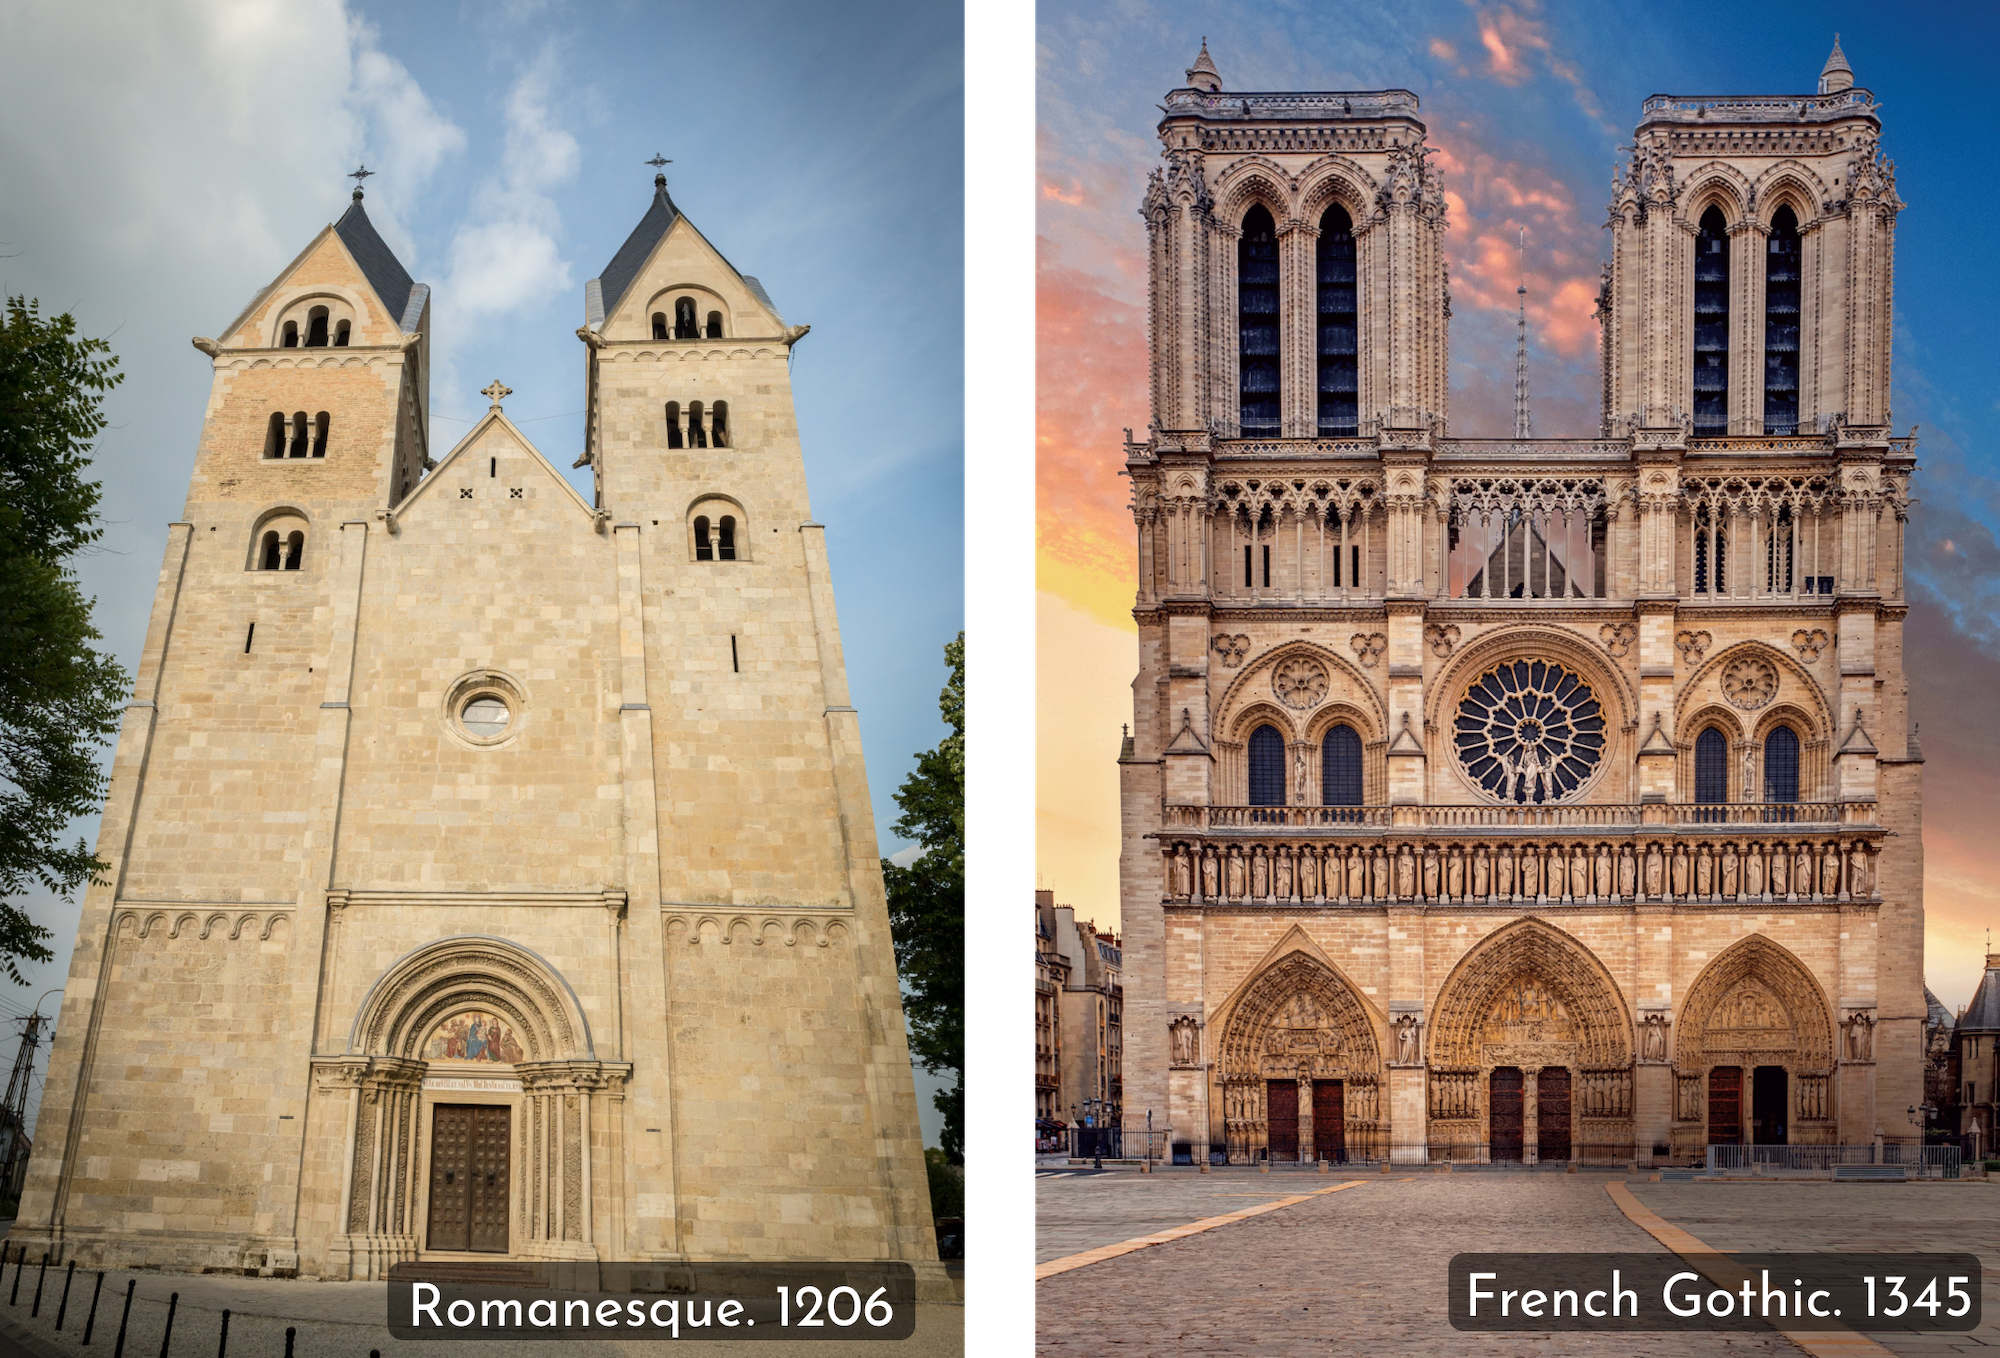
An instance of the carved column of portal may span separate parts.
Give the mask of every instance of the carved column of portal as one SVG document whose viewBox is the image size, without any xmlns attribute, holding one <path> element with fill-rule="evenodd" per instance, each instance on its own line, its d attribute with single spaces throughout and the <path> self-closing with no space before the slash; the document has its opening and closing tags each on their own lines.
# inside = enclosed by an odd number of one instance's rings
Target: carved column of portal
<svg viewBox="0 0 2000 1358">
<path fill-rule="evenodd" d="M 332 1101 L 345 1094 L 346 1149 L 338 1232 L 328 1250 L 331 1276 L 357 1280 L 380 1280 L 394 1263 L 416 1258 L 417 1234 L 415 1223 L 418 1101 L 427 1062 L 390 1057 L 350 1056 L 315 1060 L 313 1072 L 318 1091 Z"/>
<path fill-rule="evenodd" d="M 1539 1067 L 1523 1067 L 1522 1083 L 1522 1162 L 1526 1165 L 1538 1164 L 1538 1126 L 1539 1122 L 1538 1085 Z"/>
<path fill-rule="evenodd" d="M 600 1257 L 596 1224 L 599 1175 L 594 1140 L 610 1144 L 622 1139 L 616 1132 L 594 1139 L 593 1127 L 622 1112 L 622 1093 L 632 1071 L 630 1064 L 589 1061 L 552 1061 L 518 1064 L 527 1106 L 524 1153 L 528 1158 L 523 1178 L 527 1200 L 519 1234 L 526 1254 L 538 1258 L 593 1259 Z"/>
</svg>

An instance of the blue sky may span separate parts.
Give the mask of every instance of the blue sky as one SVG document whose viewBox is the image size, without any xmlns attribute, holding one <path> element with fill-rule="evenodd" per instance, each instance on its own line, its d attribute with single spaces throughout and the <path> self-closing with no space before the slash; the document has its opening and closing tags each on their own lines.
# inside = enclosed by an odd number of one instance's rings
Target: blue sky
<svg viewBox="0 0 2000 1358">
<path fill-rule="evenodd" d="M 1962 1005 L 1978 980 L 1987 927 L 2000 928 L 2000 840 L 1989 828 L 2000 797 L 2000 478 L 2000 372 L 1993 334 L 2000 275 L 1988 262 L 2000 244 L 2000 143 L 1983 128 L 2000 40 L 2000 6 L 1768 3 L 1652 6 L 1524 0 L 1405 0 L 1396 4 L 1101 0 L 1040 6 L 1038 27 L 1039 489 L 1043 646 L 1105 659 L 1061 684 L 1062 705 L 1090 715 L 1106 752 L 1130 703 L 1130 519 L 1117 449 L 1118 429 L 1146 425 L 1144 236 L 1136 210 L 1158 153 L 1156 102 L 1179 84 L 1205 36 L 1226 90 L 1358 90 L 1400 87 L 1418 93 L 1450 204 L 1452 431 L 1466 436 L 1504 434 L 1512 411 L 1517 231 L 1525 227 L 1535 433 L 1585 436 L 1596 432 L 1597 336 L 1591 316 L 1612 174 L 1648 94 L 1809 94 L 1837 33 L 1858 82 L 1876 95 L 1904 209 L 1897 226 L 1893 415 L 1900 432 L 1919 424 L 1921 467 L 1907 549 L 1911 586 L 1905 657 L 1925 749 L 1926 979 L 1947 1005 Z M 1115 918 L 1116 790 L 1108 758 L 1079 770 L 1075 723 L 1055 721 L 1044 701 L 1041 786 L 1060 789 L 1061 817 L 1043 807 L 1040 873 L 1084 914 Z"/>
<path fill-rule="evenodd" d="M 188 337 L 214 334 L 348 203 L 348 172 L 365 159 L 370 217 L 433 297 L 432 447 L 442 456 L 487 406 L 476 391 L 497 376 L 513 389 L 507 411 L 560 469 L 581 450 L 583 292 L 646 210 L 659 152 L 677 205 L 740 270 L 759 277 L 788 321 L 814 327 L 794 356 L 795 397 L 815 515 L 826 523 L 843 635 L 884 852 L 895 851 L 893 794 L 921 751 L 941 738 L 942 646 L 962 628 L 962 50 L 958 11 L 919 0 L 836 7 L 809 3 L 350 3 L 333 0 L 108 0 L 85 7 L 9 0 L 0 17 L 0 284 L 75 314 L 84 333 L 111 337 L 125 371 L 97 457 L 109 532 L 81 570 L 107 644 L 130 668 L 140 649 L 169 521 L 179 515 L 208 393 L 208 366 Z M 17 994 L 0 982 L 0 1016 L 26 1007 L 66 975 L 77 903 L 40 903 L 60 955 Z"/>
</svg>

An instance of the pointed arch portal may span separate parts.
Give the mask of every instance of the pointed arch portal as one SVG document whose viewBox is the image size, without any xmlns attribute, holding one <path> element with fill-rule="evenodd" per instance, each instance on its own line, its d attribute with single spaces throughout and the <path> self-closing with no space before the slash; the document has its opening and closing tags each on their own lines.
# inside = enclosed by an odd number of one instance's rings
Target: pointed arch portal
<svg viewBox="0 0 2000 1358">
<path fill-rule="evenodd" d="M 1222 1034 L 1211 1097 L 1211 1146 L 1224 1149 L 1228 1163 L 1250 1163 L 1261 1159 L 1339 1162 L 1356 1155 L 1373 1155 L 1379 1137 L 1381 1060 L 1373 1018 L 1350 984 L 1328 965 L 1301 949 L 1287 953 L 1256 974 L 1219 1018 Z"/>
</svg>

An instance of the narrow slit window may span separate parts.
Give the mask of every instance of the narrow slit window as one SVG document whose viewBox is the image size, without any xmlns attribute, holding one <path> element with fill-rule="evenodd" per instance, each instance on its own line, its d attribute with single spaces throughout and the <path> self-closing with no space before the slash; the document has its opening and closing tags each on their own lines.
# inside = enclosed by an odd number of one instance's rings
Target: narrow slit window
<svg viewBox="0 0 2000 1358">
<path fill-rule="evenodd" d="M 1253 566 L 1253 547 L 1246 544 L 1243 549 L 1244 557 L 1244 587 L 1249 588 L 1254 587 Z"/>
<path fill-rule="evenodd" d="M 675 339 L 693 339 L 699 337 L 699 333 L 695 306 L 692 299 L 684 297 L 675 301 Z"/>
<path fill-rule="evenodd" d="M 1271 549 L 1269 545 L 1265 545 L 1262 549 L 1262 579 L 1263 587 L 1269 588 L 1271 584 Z"/>
<path fill-rule="evenodd" d="M 714 559 L 714 545 L 711 538 L 710 521 L 703 515 L 694 519 L 695 555 L 697 561 L 709 561 Z"/>
<path fill-rule="evenodd" d="M 706 337 L 713 339 L 723 338 L 722 319 L 720 311 L 712 311 L 707 314 L 706 323 Z"/>
<path fill-rule="evenodd" d="M 740 673 L 740 666 L 738 650 L 738 640 L 736 635 L 732 634 L 730 638 L 732 665 L 732 672 Z"/>
<path fill-rule="evenodd" d="M 1774 216 L 1766 248 L 1766 286 L 1764 356 L 1764 434 L 1790 437 L 1797 433 L 1800 398 L 1799 386 L 1801 267 L 1800 235 L 1796 216 L 1790 206 L 1782 206 Z"/>
<path fill-rule="evenodd" d="M 1351 545 L 1350 549 L 1351 559 L 1351 574 L 1350 579 L 1353 587 L 1359 588 L 1361 584 L 1361 548 L 1357 545 Z"/>
<path fill-rule="evenodd" d="M 251 653 L 254 637 L 255 624 L 253 620 L 248 626 L 244 648 L 244 653 L 247 654 Z"/>
<path fill-rule="evenodd" d="M 665 407 L 667 430 L 667 448 L 672 449 L 680 449 L 684 447 L 681 419 L 681 405 L 677 402 L 668 402 Z"/>
<path fill-rule="evenodd" d="M 732 516 L 725 516 L 720 517 L 718 528 L 717 556 L 719 560 L 732 561 L 736 559 L 735 527 L 737 523 Z"/>
<path fill-rule="evenodd" d="M 1702 215 L 1696 240 L 1694 316 L 1693 431 L 1696 437 L 1722 437 L 1728 433 L 1729 238 L 1721 209 L 1712 206 Z"/>
<path fill-rule="evenodd" d="M 1358 313 L 1356 252 L 1351 219 L 1344 207 L 1335 205 L 1322 216 L 1316 250 L 1318 316 L 1318 378 L 1317 431 L 1320 437 L 1354 437 L 1358 432 Z"/>
<path fill-rule="evenodd" d="M 1239 430 L 1244 438 L 1280 436 L 1279 345 L 1279 265 L 1275 226 L 1269 211 L 1261 205 L 1253 207 L 1244 218 L 1238 246 Z"/>
<path fill-rule="evenodd" d="M 497 479 L 497 456 L 491 456 L 489 459 L 489 479 Z"/>
<path fill-rule="evenodd" d="M 711 408 L 709 422 L 711 439 L 714 447 L 722 448 L 730 446 L 728 435 L 728 407 L 726 401 L 716 401 Z"/>
<path fill-rule="evenodd" d="M 315 416 L 311 452 L 312 458 L 325 458 L 328 438 L 330 427 L 330 416 L 328 412 L 320 412 Z"/>
</svg>

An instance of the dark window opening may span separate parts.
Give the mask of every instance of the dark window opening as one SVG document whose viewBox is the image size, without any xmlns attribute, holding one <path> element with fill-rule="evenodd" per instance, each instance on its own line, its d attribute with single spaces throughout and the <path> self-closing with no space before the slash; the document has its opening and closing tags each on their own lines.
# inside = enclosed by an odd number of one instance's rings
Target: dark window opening
<svg viewBox="0 0 2000 1358">
<path fill-rule="evenodd" d="M 708 446 L 707 436 L 703 421 L 703 407 L 700 401 L 690 403 L 688 410 L 688 439 L 690 447 L 703 448 Z"/>
<path fill-rule="evenodd" d="M 668 338 L 668 329 L 666 317 L 663 312 L 654 312 L 651 317 L 652 338 L 656 340 L 664 340 Z"/>
<path fill-rule="evenodd" d="M 309 453 L 309 428 L 306 412 L 300 411 L 293 414 L 291 438 L 288 455 L 292 458 L 305 458 Z"/>
<path fill-rule="evenodd" d="M 1262 549 L 1262 567 L 1263 587 L 1269 588 L 1271 584 L 1271 546 L 1265 545 Z"/>
<path fill-rule="evenodd" d="M 731 562 L 736 559 L 735 535 L 735 519 L 731 516 L 722 516 L 719 521 L 718 528 L 717 559 Z"/>
<path fill-rule="evenodd" d="M 716 401 L 710 411 L 710 433 L 713 446 L 720 448 L 729 446 L 728 437 L 728 410 L 727 403 L 723 401 Z"/>
<path fill-rule="evenodd" d="M 1694 318 L 1693 431 L 1696 437 L 1721 437 L 1727 434 L 1728 408 L 1729 246 L 1726 223 L 1720 209 L 1712 206 L 1702 216 L 1696 242 Z"/>
<path fill-rule="evenodd" d="M 1253 207 L 1244 218 L 1238 249 L 1239 428 L 1242 438 L 1277 437 L 1281 432 L 1279 382 L 1279 261 L 1274 222 L 1268 210 L 1261 205 Z"/>
<path fill-rule="evenodd" d="M 1727 801 L 1727 780 L 1728 764 L 1727 741 L 1721 730 L 1710 726 L 1697 737 L 1695 748 L 1695 802 L 1708 805 L 1718 805 Z M 1720 819 L 1720 813 L 1706 813 L 1702 816 Z"/>
<path fill-rule="evenodd" d="M 1357 545 L 1351 545 L 1350 549 L 1351 557 L 1351 583 L 1353 587 L 1359 588 L 1362 584 L 1361 577 L 1361 548 Z"/>
<path fill-rule="evenodd" d="M 286 538 L 282 569 L 289 570 L 301 569 L 305 539 L 303 532 L 295 531 Z"/>
<path fill-rule="evenodd" d="M 675 339 L 693 339 L 699 337 L 699 333 L 694 302 L 689 297 L 675 300 Z"/>
<path fill-rule="evenodd" d="M 246 639 L 244 647 L 244 653 L 248 655 L 251 651 L 254 638 L 255 621 L 249 624 L 246 634 Z"/>
<path fill-rule="evenodd" d="M 320 412 L 315 416 L 311 456 L 317 458 L 325 458 L 330 424 L 330 416 L 328 412 Z"/>
<path fill-rule="evenodd" d="M 706 319 L 706 338 L 723 338 L 721 313 L 717 311 L 710 311 Z"/>
<path fill-rule="evenodd" d="M 714 547 L 711 540 L 710 523 L 706 516 L 696 518 L 694 523 L 695 541 L 695 556 L 698 561 L 714 560 Z"/>
<path fill-rule="evenodd" d="M 667 444 L 668 449 L 682 449 L 684 444 L 681 422 L 681 408 L 679 402 L 670 402 L 666 404 Z"/>
<path fill-rule="evenodd" d="M 298 327 L 296 321 L 287 321 L 284 325 L 281 346 L 287 348 L 298 347 L 299 341 Z"/>
<path fill-rule="evenodd" d="M 1766 736 L 1764 747 L 1764 801 L 1771 803 L 1792 803 L 1798 801 L 1799 763 L 1800 744 L 1797 734 L 1788 726 L 1777 726 Z"/>
<path fill-rule="evenodd" d="M 267 430 L 263 456 L 269 459 L 277 459 L 284 457 L 287 434 L 285 418 L 282 413 L 274 412 L 270 417 Z"/>
<path fill-rule="evenodd" d="M 1316 248 L 1318 316 L 1317 373 L 1318 377 L 1317 430 L 1320 437 L 1354 437 L 1358 432 L 1358 296 L 1356 251 L 1350 215 L 1337 204 L 1322 217 Z"/>
<path fill-rule="evenodd" d="M 1285 742 L 1274 726 L 1259 726 L 1252 734 L 1248 746 L 1249 772 L 1249 804 L 1255 806 L 1281 806 L 1285 804 Z"/>
<path fill-rule="evenodd" d="M 1363 804 L 1362 767 L 1362 745 L 1359 735 L 1351 726 L 1337 725 L 1328 730 L 1322 742 L 1322 804 L 1329 806 L 1359 806 Z"/>
<path fill-rule="evenodd" d="M 261 547 L 259 570 L 279 570 L 281 549 L 279 537 L 275 531 L 269 531 L 264 534 Z"/>
<path fill-rule="evenodd" d="M 305 347 L 327 347 L 329 338 L 328 313 L 324 307 L 316 307 L 309 313 L 308 330 Z"/>
<path fill-rule="evenodd" d="M 730 638 L 732 662 L 732 672 L 740 672 L 737 638 L 733 633 Z"/>
<path fill-rule="evenodd" d="M 1254 587 L 1253 564 L 1253 547 L 1246 544 L 1243 549 L 1244 555 L 1244 587 L 1249 588 Z"/>
<path fill-rule="evenodd" d="M 350 343 L 351 329 L 351 321 L 343 320 L 336 325 L 334 340 L 334 347 L 348 347 Z"/>
<path fill-rule="evenodd" d="M 489 458 L 489 479 L 497 479 L 497 456 L 493 456 Z"/>
<path fill-rule="evenodd" d="M 1795 436 L 1799 417 L 1799 365 L 1801 270 L 1800 236 L 1795 214 L 1789 206 L 1779 208 L 1773 219 L 1766 249 L 1766 271 L 1764 405 L 1764 434 Z"/>
</svg>

